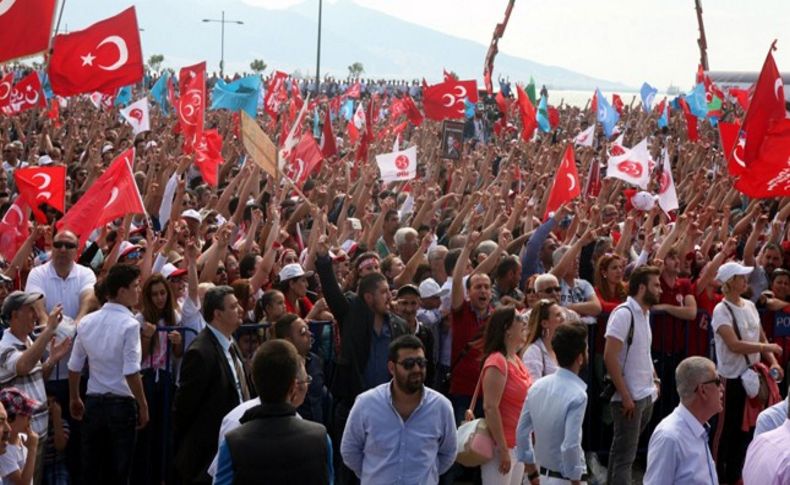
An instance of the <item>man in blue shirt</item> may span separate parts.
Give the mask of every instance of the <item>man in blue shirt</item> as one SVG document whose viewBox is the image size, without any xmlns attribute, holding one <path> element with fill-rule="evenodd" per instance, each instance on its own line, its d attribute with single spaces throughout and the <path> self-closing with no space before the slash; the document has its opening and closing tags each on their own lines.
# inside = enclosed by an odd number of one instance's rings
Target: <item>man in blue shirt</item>
<svg viewBox="0 0 790 485">
<path fill-rule="evenodd" d="M 676 484 L 680 483 L 692 485 L 714 485 L 719 483 L 715 466 L 708 443 L 708 419 L 722 411 L 722 395 L 723 387 L 714 363 L 707 358 L 695 356 L 684 359 L 675 370 L 676 386 L 681 402 L 672 413 L 662 420 L 654 431 L 649 443 L 647 461 L 647 468 L 644 478 L 644 485 Z"/>
<path fill-rule="evenodd" d="M 393 379 L 359 395 L 352 408 L 345 428 L 340 449 L 344 463 L 360 478 L 362 485 L 373 483 L 402 484 L 437 484 L 440 475 L 448 470 L 455 460 L 456 452 L 456 429 L 452 407 L 448 399 L 437 392 L 424 386 L 427 362 L 422 342 L 414 335 L 404 335 L 394 340 L 389 347 L 388 369 Z"/>
<path fill-rule="evenodd" d="M 587 401 L 586 383 L 578 377 L 579 370 L 588 362 L 587 327 L 579 324 L 561 324 L 555 331 L 552 344 L 560 368 L 554 373 L 537 380 L 530 389 L 523 407 L 516 434 L 518 459 L 524 462 L 530 484 L 577 484 L 587 480 L 584 453 L 581 446 L 582 428 Z M 534 451 L 531 436 L 533 431 L 535 436 Z"/>
</svg>

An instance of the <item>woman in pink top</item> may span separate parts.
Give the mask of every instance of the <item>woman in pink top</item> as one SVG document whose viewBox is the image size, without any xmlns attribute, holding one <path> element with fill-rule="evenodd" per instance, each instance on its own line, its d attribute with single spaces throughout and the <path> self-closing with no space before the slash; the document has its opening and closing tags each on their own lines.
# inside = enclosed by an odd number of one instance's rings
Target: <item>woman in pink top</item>
<svg viewBox="0 0 790 485">
<path fill-rule="evenodd" d="M 483 407 L 487 424 L 496 444 L 496 456 L 481 467 L 482 481 L 484 485 L 496 484 L 511 485 L 521 484 L 524 470 L 524 464 L 516 460 L 515 455 L 517 423 L 531 380 L 524 364 L 517 352 L 526 345 L 527 326 L 525 321 L 517 317 L 514 306 L 499 307 L 491 316 L 486 327 L 484 342 L 484 361 L 482 375 Z"/>
</svg>

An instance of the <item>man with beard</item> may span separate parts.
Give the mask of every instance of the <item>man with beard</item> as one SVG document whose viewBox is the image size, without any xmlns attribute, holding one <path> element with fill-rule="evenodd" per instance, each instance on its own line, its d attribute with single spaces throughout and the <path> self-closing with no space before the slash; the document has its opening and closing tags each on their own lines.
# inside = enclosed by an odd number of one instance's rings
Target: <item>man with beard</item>
<svg viewBox="0 0 790 485">
<path fill-rule="evenodd" d="M 551 343 L 560 367 L 556 372 L 536 381 L 530 389 L 522 410 L 517 429 L 517 456 L 524 464 L 530 484 L 540 478 L 540 483 L 578 483 L 587 479 L 584 455 L 581 445 L 582 429 L 587 402 L 587 386 L 578 376 L 580 369 L 588 363 L 587 327 L 580 324 L 561 324 L 555 331 Z M 533 431 L 535 439 L 534 452 L 532 441 Z M 535 464 L 540 463 L 539 470 Z"/>
<path fill-rule="evenodd" d="M 607 483 L 614 485 L 631 484 L 631 469 L 636 453 L 639 437 L 650 421 L 654 402 L 658 397 L 660 382 L 656 375 L 651 356 L 650 308 L 660 302 L 661 290 L 660 269 L 650 266 L 643 266 L 634 270 L 629 279 L 628 298 L 624 303 L 613 310 L 608 320 L 605 335 L 604 362 L 616 390 L 612 399 L 613 436 L 609 461 Z"/>
<path fill-rule="evenodd" d="M 783 265 L 783 252 L 779 246 L 772 242 L 765 244 L 760 252 L 759 258 L 754 258 L 757 235 L 762 233 L 762 228 L 761 221 L 758 221 L 753 233 L 750 236 L 744 249 L 743 258 L 743 262 L 744 266 L 752 266 L 754 269 L 749 278 L 749 283 L 751 290 L 750 298 L 753 302 L 757 302 L 763 291 L 769 288 L 769 278 L 773 271 Z"/>
<path fill-rule="evenodd" d="M 438 484 L 439 475 L 447 471 L 455 460 L 456 452 L 456 426 L 451 405 L 447 398 L 424 385 L 427 363 L 423 343 L 414 335 L 404 335 L 394 340 L 389 346 L 388 369 L 393 378 L 389 383 L 382 384 L 358 396 L 348 418 L 340 447 L 343 461 L 360 479 L 362 484 L 375 483 L 409 483 Z"/>
</svg>

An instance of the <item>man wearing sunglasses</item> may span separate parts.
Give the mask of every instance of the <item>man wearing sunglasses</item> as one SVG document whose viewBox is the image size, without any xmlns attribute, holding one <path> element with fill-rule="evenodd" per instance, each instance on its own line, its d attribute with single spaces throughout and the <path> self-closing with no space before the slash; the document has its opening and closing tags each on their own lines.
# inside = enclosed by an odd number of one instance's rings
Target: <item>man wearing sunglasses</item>
<svg viewBox="0 0 790 485">
<path fill-rule="evenodd" d="M 363 393 L 358 396 L 347 421 L 340 448 L 343 461 L 360 479 L 362 485 L 373 483 L 409 483 L 438 484 L 439 475 L 447 471 L 455 460 L 456 452 L 456 429 L 452 407 L 448 399 L 432 389 L 425 387 L 427 360 L 422 342 L 415 335 L 404 335 L 394 340 L 389 346 L 388 367 L 392 380 Z"/>
<path fill-rule="evenodd" d="M 678 483 L 703 485 L 719 483 L 716 468 L 708 442 L 708 419 L 722 411 L 723 386 L 714 363 L 707 358 L 695 356 L 684 359 L 675 370 L 677 391 L 681 402 L 670 415 L 663 419 L 656 428 L 649 442 L 646 473 L 643 480 L 646 485 L 674 484 Z"/>
</svg>

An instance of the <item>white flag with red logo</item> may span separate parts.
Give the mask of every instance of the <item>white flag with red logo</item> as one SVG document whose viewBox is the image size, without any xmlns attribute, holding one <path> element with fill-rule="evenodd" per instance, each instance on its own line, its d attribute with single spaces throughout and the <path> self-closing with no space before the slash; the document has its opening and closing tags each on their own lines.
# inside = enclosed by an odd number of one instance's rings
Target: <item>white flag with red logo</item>
<svg viewBox="0 0 790 485">
<path fill-rule="evenodd" d="M 658 204 L 665 213 L 669 214 L 670 211 L 679 209 L 679 205 L 675 186 L 672 175 L 670 162 L 667 150 L 665 148 L 662 152 L 662 172 L 659 177 L 659 185 Z"/>
<path fill-rule="evenodd" d="M 616 150 L 621 151 L 625 152 L 615 156 L 615 149 L 610 152 L 610 159 L 609 157 L 606 178 L 617 178 L 631 184 L 646 190 L 650 179 L 651 158 L 647 146 L 647 139 L 645 139 L 631 149 Z M 613 148 L 619 148 L 621 146 L 617 145 Z"/>
<path fill-rule="evenodd" d="M 574 144 L 581 146 L 589 147 L 593 146 L 595 126 L 595 124 L 591 124 L 588 128 L 577 135 L 574 139 Z"/>
<path fill-rule="evenodd" d="M 140 133 L 146 131 L 150 131 L 149 103 L 146 97 L 139 100 L 120 110 L 120 113 L 123 117 L 132 127 L 135 136 Z"/>
<path fill-rule="evenodd" d="M 347 128 L 348 135 L 352 145 L 355 145 L 359 139 L 360 133 L 366 129 L 367 122 L 364 108 L 361 102 L 357 107 L 357 108 L 353 116 L 349 122 Z"/>
<path fill-rule="evenodd" d="M 397 181 L 410 180 L 416 178 L 417 158 L 416 146 L 411 147 L 403 150 L 376 156 L 376 161 L 379 168 L 382 181 L 386 183 Z"/>
</svg>

